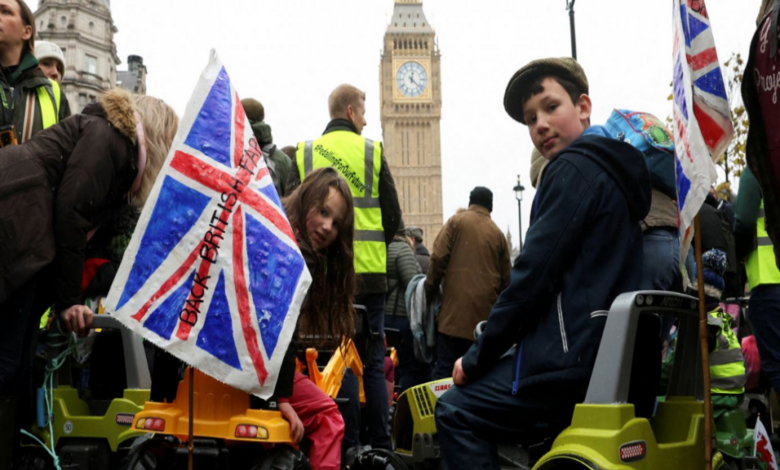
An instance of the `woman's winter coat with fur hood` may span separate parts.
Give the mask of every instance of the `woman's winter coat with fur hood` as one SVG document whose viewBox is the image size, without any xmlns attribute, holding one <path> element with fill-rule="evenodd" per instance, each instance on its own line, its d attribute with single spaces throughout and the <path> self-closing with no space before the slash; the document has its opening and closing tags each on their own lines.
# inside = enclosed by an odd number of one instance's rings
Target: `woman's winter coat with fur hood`
<svg viewBox="0 0 780 470">
<path fill-rule="evenodd" d="M 42 286 L 44 291 L 53 293 L 56 309 L 63 310 L 81 302 L 81 285 L 85 249 L 90 232 L 109 219 L 111 213 L 126 196 L 137 174 L 137 154 L 135 105 L 131 94 L 122 90 L 112 90 L 101 96 L 100 101 L 86 107 L 81 114 L 73 116 L 37 134 L 35 138 L 20 145 L 0 148 L 0 289 L 0 304 L 14 291 L 51 263 L 53 286 Z"/>
</svg>

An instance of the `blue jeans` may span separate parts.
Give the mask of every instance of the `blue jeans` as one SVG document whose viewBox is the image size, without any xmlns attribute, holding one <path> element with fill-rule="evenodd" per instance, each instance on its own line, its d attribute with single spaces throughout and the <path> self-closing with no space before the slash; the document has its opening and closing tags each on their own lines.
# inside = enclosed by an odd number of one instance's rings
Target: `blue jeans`
<svg viewBox="0 0 780 470">
<path fill-rule="evenodd" d="M 680 264 L 680 244 L 676 229 L 670 228 L 657 228 L 650 227 L 643 234 L 643 261 L 642 278 L 640 286 L 640 290 L 656 290 L 678 292 L 683 293 L 683 279 Z M 674 316 L 667 315 L 662 317 L 660 337 L 662 341 L 668 339 L 669 333 L 674 322 Z"/>
<path fill-rule="evenodd" d="M 533 444 L 558 434 L 570 424 L 575 404 L 584 399 L 586 383 L 576 387 L 568 386 L 548 387 L 531 392 L 521 389 L 516 396 L 511 393 L 516 356 L 510 355 L 503 358 L 485 375 L 463 386 L 453 387 L 438 400 L 435 409 L 435 416 L 442 459 L 442 470 L 461 469 L 466 470 L 499 469 L 496 442 L 501 441 Z"/>
<path fill-rule="evenodd" d="M 418 361 L 414 354 L 414 340 L 412 332 L 410 328 L 408 317 L 395 315 L 385 315 L 385 327 L 399 330 L 400 334 L 400 344 L 397 352 L 399 361 L 398 374 L 396 377 L 396 383 L 400 385 L 400 393 L 411 387 L 432 381 L 431 366 Z"/>
<path fill-rule="evenodd" d="M 777 393 L 780 393 L 780 284 L 757 285 L 750 293 L 748 316 L 750 320 L 758 349 L 761 363 L 761 370 L 767 377 Z"/>
<path fill-rule="evenodd" d="M 436 365 L 434 371 L 434 380 L 437 380 L 452 377 L 452 373 L 455 362 L 464 355 L 470 348 L 474 342 L 462 338 L 449 336 L 439 332 L 437 335 L 437 354 Z"/>
<path fill-rule="evenodd" d="M 345 374 L 342 381 L 342 385 L 337 398 L 345 398 L 349 401 L 344 404 L 339 404 L 339 409 L 345 424 L 345 434 L 342 443 L 342 456 L 349 449 L 361 446 L 360 439 L 361 410 L 358 379 L 349 368 Z"/>
<path fill-rule="evenodd" d="M 655 228 L 650 227 L 643 234 L 643 252 L 644 250 L 642 277 L 640 289 L 645 290 L 656 290 L 682 292 L 682 275 L 680 267 L 680 243 L 675 229 Z"/>
<path fill-rule="evenodd" d="M 384 316 L 385 294 L 372 294 L 360 296 L 355 299 L 355 304 L 363 305 L 367 309 L 369 325 L 373 333 L 378 333 L 379 337 L 369 357 L 364 359 L 363 379 L 366 398 L 366 410 L 368 425 L 369 444 L 374 448 L 392 449 L 392 445 L 389 430 L 389 400 L 384 371 L 384 360 L 386 349 L 384 345 Z"/>
</svg>

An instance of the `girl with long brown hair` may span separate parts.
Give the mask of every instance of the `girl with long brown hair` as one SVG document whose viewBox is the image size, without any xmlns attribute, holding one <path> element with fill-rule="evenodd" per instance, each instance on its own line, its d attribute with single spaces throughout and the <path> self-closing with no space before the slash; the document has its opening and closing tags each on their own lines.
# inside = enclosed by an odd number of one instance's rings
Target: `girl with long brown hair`
<svg viewBox="0 0 780 470">
<path fill-rule="evenodd" d="M 283 201 L 290 222 L 312 278 L 312 283 L 303 304 L 298 322 L 299 333 L 316 340 L 320 345 L 335 347 L 341 344 L 342 338 L 351 338 L 353 329 L 353 313 L 352 304 L 355 288 L 355 276 L 353 262 L 354 214 L 353 203 L 348 183 L 333 168 L 324 168 L 311 173 L 297 189 Z M 309 456 L 313 469 L 339 469 L 341 464 L 341 444 L 344 433 L 344 422 L 335 403 L 309 379 L 294 368 L 299 343 L 294 340 L 291 344 L 281 369 L 274 396 L 277 400 L 280 411 L 290 423 L 293 440 L 299 443 L 304 436 L 311 441 Z"/>
</svg>

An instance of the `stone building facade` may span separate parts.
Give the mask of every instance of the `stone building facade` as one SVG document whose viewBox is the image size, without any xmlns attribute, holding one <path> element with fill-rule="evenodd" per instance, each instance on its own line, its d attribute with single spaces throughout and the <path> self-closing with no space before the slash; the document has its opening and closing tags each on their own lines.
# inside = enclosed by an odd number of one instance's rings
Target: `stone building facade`
<svg viewBox="0 0 780 470">
<path fill-rule="evenodd" d="M 385 33 L 380 67 L 381 105 L 381 118 L 385 151 L 396 184 L 406 226 L 418 226 L 424 229 L 424 243 L 430 248 L 443 223 L 440 122 L 442 102 L 440 55 L 436 42 L 435 31 L 425 17 L 421 0 L 395 0 L 393 15 Z"/>
<path fill-rule="evenodd" d="M 101 91 L 114 87 L 116 82 L 116 68 L 121 62 L 117 55 L 113 37 L 117 30 L 112 19 L 108 2 L 104 0 L 40 0 L 38 9 L 35 13 L 37 33 L 37 38 L 53 42 L 63 48 L 66 64 L 62 87 L 74 113 L 80 112 L 86 104 L 95 101 Z"/>
<path fill-rule="evenodd" d="M 73 113 L 79 113 L 88 104 L 95 101 L 100 92 L 118 86 L 118 73 L 121 79 L 121 86 L 133 92 L 146 94 L 146 69 L 140 56 L 130 56 L 128 60 L 129 70 L 125 72 L 118 71 L 117 66 L 122 63 L 117 54 L 114 36 L 118 31 L 112 19 L 109 0 L 40 0 L 35 16 L 38 39 L 50 41 L 60 46 L 65 56 L 65 72 L 61 86 Z"/>
</svg>

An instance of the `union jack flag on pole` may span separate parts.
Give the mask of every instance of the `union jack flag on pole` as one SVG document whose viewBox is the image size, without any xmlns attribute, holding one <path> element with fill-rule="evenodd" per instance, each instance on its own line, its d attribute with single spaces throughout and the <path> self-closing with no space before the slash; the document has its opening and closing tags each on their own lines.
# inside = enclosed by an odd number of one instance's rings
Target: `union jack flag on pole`
<svg viewBox="0 0 780 470">
<path fill-rule="evenodd" d="M 673 0 L 674 29 L 673 132 L 675 143 L 676 175 L 681 243 L 681 259 L 684 260 L 693 235 L 692 222 L 704 201 L 712 183 L 717 177 L 713 164 L 727 148 L 733 135 L 728 98 L 718 59 L 711 27 L 704 0 Z"/>
<path fill-rule="evenodd" d="M 202 74 L 180 124 L 176 138 L 143 211 L 108 297 L 108 310 L 126 326 L 185 362 L 227 384 L 265 398 L 273 393 L 281 363 L 294 331 L 302 302 L 311 280 L 260 150 L 226 70 L 212 50 L 209 64 Z"/>
</svg>

